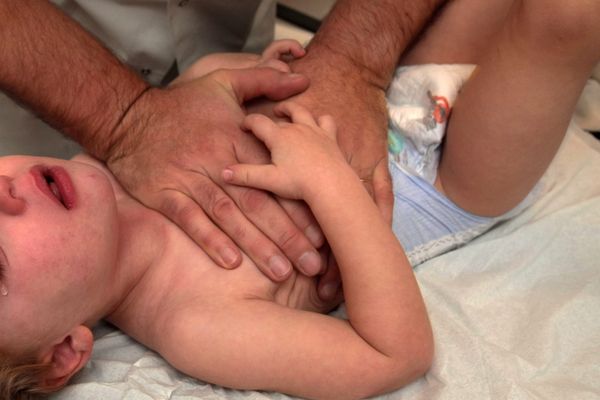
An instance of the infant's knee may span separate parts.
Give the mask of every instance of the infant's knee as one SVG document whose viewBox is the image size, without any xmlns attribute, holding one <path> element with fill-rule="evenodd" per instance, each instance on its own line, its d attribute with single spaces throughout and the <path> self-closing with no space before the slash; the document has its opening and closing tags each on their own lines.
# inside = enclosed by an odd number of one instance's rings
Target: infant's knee
<svg viewBox="0 0 600 400">
<path fill-rule="evenodd" d="M 566 50 L 570 48 L 577 50 L 593 50 L 600 51 L 600 2 L 596 0 L 521 0 L 518 11 L 518 19 L 520 26 L 520 31 L 542 43 L 559 46 Z"/>
</svg>

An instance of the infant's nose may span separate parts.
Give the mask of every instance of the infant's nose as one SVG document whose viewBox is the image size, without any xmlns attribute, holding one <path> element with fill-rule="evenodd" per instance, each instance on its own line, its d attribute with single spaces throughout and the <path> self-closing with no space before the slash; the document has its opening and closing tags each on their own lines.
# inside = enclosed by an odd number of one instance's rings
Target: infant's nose
<svg viewBox="0 0 600 400">
<path fill-rule="evenodd" d="M 17 215 L 23 212 L 25 208 L 25 200 L 15 197 L 13 190 L 12 179 L 9 177 L 0 174 L 0 213 L 11 215 Z"/>
</svg>

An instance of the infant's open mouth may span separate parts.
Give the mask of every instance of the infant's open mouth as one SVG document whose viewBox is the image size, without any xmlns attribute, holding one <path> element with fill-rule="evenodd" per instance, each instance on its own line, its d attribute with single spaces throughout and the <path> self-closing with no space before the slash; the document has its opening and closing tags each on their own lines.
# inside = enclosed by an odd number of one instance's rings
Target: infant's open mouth
<svg viewBox="0 0 600 400">
<path fill-rule="evenodd" d="M 30 171 L 34 178 L 36 185 L 40 190 L 54 201 L 61 205 L 68 210 L 74 206 L 75 202 L 75 192 L 73 184 L 69 175 L 62 167 L 48 167 L 39 165 L 33 167 Z"/>
<path fill-rule="evenodd" d="M 57 184 L 52 176 L 46 172 L 45 171 L 43 175 L 49 188 L 52 193 L 61 204 L 66 208 L 68 208 L 65 203 L 59 188 Z"/>
</svg>

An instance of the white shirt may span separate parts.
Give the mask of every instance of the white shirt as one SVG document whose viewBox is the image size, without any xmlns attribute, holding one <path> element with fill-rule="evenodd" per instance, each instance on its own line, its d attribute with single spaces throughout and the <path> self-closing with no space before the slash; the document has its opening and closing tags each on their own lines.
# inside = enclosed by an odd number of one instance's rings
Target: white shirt
<svg viewBox="0 0 600 400">
<path fill-rule="evenodd" d="M 214 52 L 259 52 L 273 40 L 275 19 L 275 0 L 76 0 L 51 0 L 103 42 L 122 61 L 137 70 L 152 84 L 159 84 L 176 60 L 180 71 L 184 70 L 199 57 Z"/>
</svg>

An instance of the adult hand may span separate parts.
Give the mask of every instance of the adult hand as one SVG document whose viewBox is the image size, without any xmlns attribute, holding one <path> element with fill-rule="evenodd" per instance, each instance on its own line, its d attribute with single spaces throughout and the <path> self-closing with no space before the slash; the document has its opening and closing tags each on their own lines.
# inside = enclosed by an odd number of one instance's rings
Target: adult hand
<svg viewBox="0 0 600 400">
<path fill-rule="evenodd" d="M 332 115 L 338 127 L 337 140 L 349 163 L 361 178 L 385 218 L 391 223 L 393 204 L 392 186 L 387 163 L 387 113 L 384 89 L 367 78 L 367 74 L 363 73 L 347 59 L 341 55 L 330 53 L 325 57 L 319 54 L 318 50 L 311 53 L 312 47 L 303 58 L 292 62 L 292 69 L 311 78 L 311 85 L 307 90 L 293 97 L 293 101 L 305 106 L 315 115 Z M 339 271 L 329 264 L 325 273 L 319 280 L 318 289 L 319 296 L 325 301 L 333 298 L 340 283 Z"/>
<path fill-rule="evenodd" d="M 330 53 L 326 58 L 310 50 L 305 56 L 292 62 L 292 69 L 311 78 L 311 84 L 308 89 L 292 98 L 294 102 L 302 105 L 309 109 L 313 115 L 332 115 L 338 127 L 338 142 L 351 165 L 363 181 L 367 189 L 371 194 L 385 218 L 391 221 L 393 198 L 391 191 L 391 182 L 387 166 L 387 113 L 384 89 L 373 82 L 369 81 L 364 74 L 345 57 Z"/>
<path fill-rule="evenodd" d="M 179 226 L 209 254 L 221 266 L 231 268 L 238 265 L 242 258 L 236 243 L 270 279 L 278 281 L 285 279 L 291 271 L 290 260 L 305 274 L 314 275 L 321 270 L 320 256 L 315 249 L 323 243 L 323 236 L 314 219 L 307 210 L 293 203 L 279 203 L 269 194 L 256 190 L 225 184 L 221 177 L 222 168 L 235 163 L 269 163 L 269 154 L 259 141 L 241 130 L 240 125 L 245 115 L 241 105 L 247 100 L 263 95 L 273 100 L 282 100 L 307 88 L 308 80 L 300 75 L 287 74 L 268 68 L 241 70 L 220 70 L 201 78 L 178 83 L 166 89 L 150 89 L 135 102 L 117 129 L 116 137 L 122 138 L 110 150 L 106 161 L 108 166 L 128 191 L 146 205 L 161 212 Z"/>
</svg>

